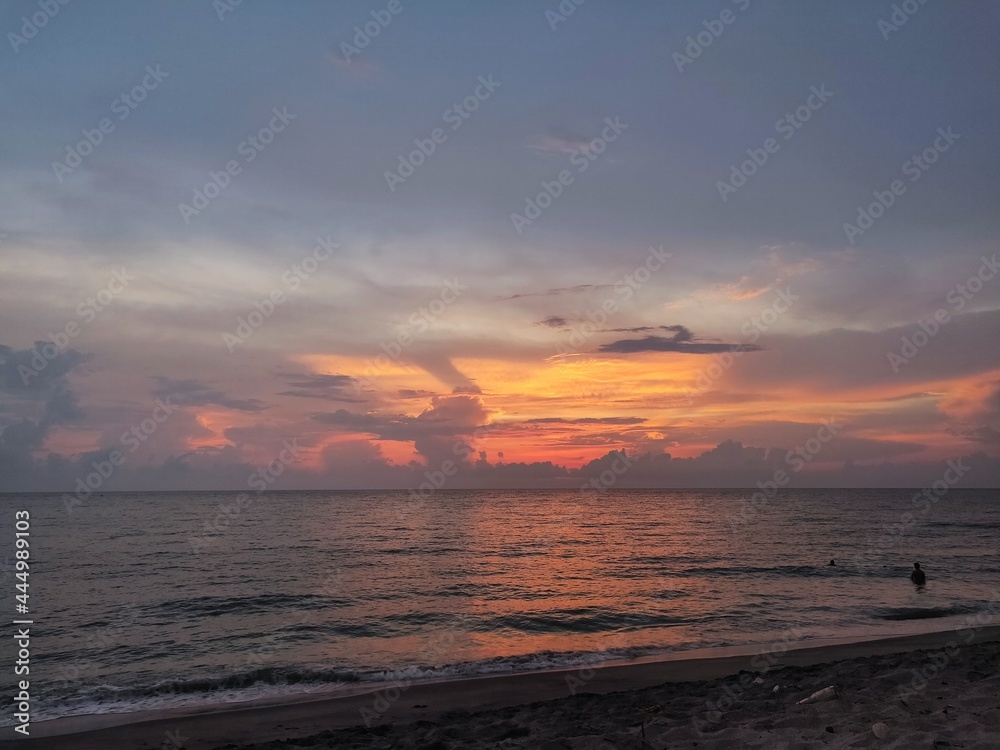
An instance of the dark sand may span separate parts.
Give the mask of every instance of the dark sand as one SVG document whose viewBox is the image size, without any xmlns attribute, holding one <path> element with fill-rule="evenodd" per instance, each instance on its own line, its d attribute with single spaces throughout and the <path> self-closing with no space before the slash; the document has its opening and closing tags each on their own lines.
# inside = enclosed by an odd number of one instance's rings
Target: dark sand
<svg viewBox="0 0 1000 750">
<path fill-rule="evenodd" d="M 419 684 L 321 700 L 204 710 L 160 712 L 152 719 L 128 715 L 58 720 L 32 725 L 32 740 L 17 739 L 17 748 L 55 750 L 179 750 L 309 748 L 407 748 L 431 750 L 458 748 L 523 748 L 588 750 L 766 748 L 868 748 L 997 750 L 1000 746 L 1000 626 L 850 643 L 770 644 L 710 658 L 677 657 L 631 664 Z M 829 685 L 838 690 L 835 698 L 801 706 L 795 702 Z M 80 731 L 110 721 L 134 722 L 87 731 Z M 8 727 L 3 738 L 14 736 Z"/>
</svg>

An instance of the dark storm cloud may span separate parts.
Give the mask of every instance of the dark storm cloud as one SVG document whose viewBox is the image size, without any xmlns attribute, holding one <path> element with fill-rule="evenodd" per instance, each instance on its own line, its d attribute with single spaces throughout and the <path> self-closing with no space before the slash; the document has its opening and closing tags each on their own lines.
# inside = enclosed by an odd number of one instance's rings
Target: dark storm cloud
<svg viewBox="0 0 1000 750">
<path fill-rule="evenodd" d="M 995 371 L 997 367 L 997 349 L 983 344 L 995 341 L 1000 325 L 1000 309 L 963 314 L 942 325 L 937 335 L 905 362 L 894 369 L 888 355 L 903 352 L 903 341 L 919 329 L 918 322 L 877 331 L 836 329 L 800 336 L 777 333 L 768 335 L 768 357 L 745 358 L 738 368 L 732 368 L 729 376 L 732 386 L 775 389 L 806 383 L 816 387 L 840 389 L 911 383 L 916 384 Z"/>
<path fill-rule="evenodd" d="M 292 390 L 280 391 L 278 395 L 317 399 L 349 403 L 362 403 L 366 400 L 356 397 L 356 379 L 347 375 L 312 374 L 294 373 L 292 374 L 283 374 L 279 376 L 288 380 Z"/>
<path fill-rule="evenodd" d="M 674 341 L 689 341 L 693 340 L 693 335 L 689 329 L 681 325 L 661 325 L 659 326 L 643 326 L 628 328 L 603 329 L 597 332 L 604 333 L 609 333 L 613 332 L 622 333 L 639 333 L 660 330 L 675 332 Z"/>
<path fill-rule="evenodd" d="M 365 403 L 367 399 L 358 398 L 337 392 L 325 393 L 289 390 L 290 391 L 280 391 L 275 395 L 305 398 L 311 398 L 335 402 L 352 403 Z"/>
<path fill-rule="evenodd" d="M 344 431 L 371 434 L 381 439 L 401 441 L 413 441 L 423 436 L 468 434 L 485 422 L 487 414 L 478 396 L 462 394 L 433 397 L 433 407 L 416 416 L 350 412 L 344 409 L 331 412 L 313 414 L 311 418 L 320 423 L 341 427 Z"/>
<path fill-rule="evenodd" d="M 42 348 L 46 342 L 36 342 L 36 348 L 27 350 L 15 350 L 8 346 L 0 345 L 0 407 L 6 406 L 8 401 L 27 401 L 37 411 L 39 401 L 43 404 L 41 414 L 35 418 L 21 417 L 9 422 L 0 432 L 0 479 L 15 480 L 43 469 L 46 465 L 53 467 L 64 462 L 61 456 L 52 453 L 45 461 L 36 461 L 33 452 L 41 447 L 53 426 L 79 422 L 83 417 L 76 395 L 66 385 L 66 376 L 85 358 L 79 351 L 71 350 L 56 353 L 51 359 L 43 357 Z"/>
<path fill-rule="evenodd" d="M 82 353 L 74 349 L 59 350 L 50 342 L 36 341 L 33 349 L 15 350 L 8 346 L 0 345 L 0 390 L 13 394 L 38 394 L 46 392 L 54 382 L 59 381 L 86 358 Z M 53 351 L 57 352 L 51 358 L 44 355 Z"/>
<path fill-rule="evenodd" d="M 417 399 L 430 398 L 436 395 L 434 392 L 421 389 L 399 389 L 398 394 L 399 398 L 404 399 Z"/>
<path fill-rule="evenodd" d="M 955 434 L 972 442 L 988 445 L 1000 445 L 1000 430 L 987 426 L 983 426 L 978 428 L 962 431 L 956 431 Z"/>
<path fill-rule="evenodd" d="M 255 399 L 233 399 L 221 391 L 213 390 L 196 379 L 174 379 L 156 375 L 157 386 L 153 391 L 153 396 L 161 398 L 169 398 L 174 405 L 181 406 L 199 406 L 216 405 L 236 410 L 254 413 L 262 411 L 265 407 L 262 401 Z"/>
<path fill-rule="evenodd" d="M 700 342 L 695 341 L 692 332 L 684 326 L 676 325 L 672 326 L 661 326 L 662 329 L 675 332 L 672 337 L 649 335 L 639 339 L 625 339 L 602 345 L 597 351 L 604 353 L 616 353 L 623 354 L 643 352 L 671 352 L 693 354 L 709 354 L 730 351 L 737 347 L 742 351 L 761 351 L 762 347 L 752 344 L 735 344 Z"/>
<path fill-rule="evenodd" d="M 631 417 L 580 418 L 570 419 L 555 417 L 537 418 L 526 420 L 525 424 L 550 423 L 573 424 L 604 424 L 627 425 L 641 424 L 647 421 L 645 418 Z"/>
<path fill-rule="evenodd" d="M 338 388 L 352 386 L 355 382 L 355 378 L 347 375 L 337 374 L 335 375 L 325 374 L 288 373 L 279 376 L 290 380 L 290 387 L 305 389 L 321 389 Z"/>
<path fill-rule="evenodd" d="M 558 295 L 568 293 L 575 293 L 591 291 L 600 289 L 613 288 L 611 284 L 584 284 L 571 287 L 552 288 L 544 291 L 536 292 L 521 293 L 502 298 L 505 300 L 511 300 L 529 297 Z"/>
<path fill-rule="evenodd" d="M 413 418 L 401 415 L 363 414 L 348 411 L 344 409 L 339 409 L 334 412 L 313 414 L 311 418 L 319 422 L 344 428 L 348 431 L 371 433 L 381 436 L 392 434 L 396 428 L 404 428 Z"/>
</svg>

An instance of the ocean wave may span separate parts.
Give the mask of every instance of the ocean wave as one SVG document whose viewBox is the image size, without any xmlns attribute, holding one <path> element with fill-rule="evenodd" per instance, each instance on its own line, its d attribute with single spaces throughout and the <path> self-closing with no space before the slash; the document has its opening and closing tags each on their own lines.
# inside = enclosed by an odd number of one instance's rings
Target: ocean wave
<svg viewBox="0 0 1000 750">
<path fill-rule="evenodd" d="M 854 567 L 848 564 L 831 566 L 825 563 L 821 563 L 814 565 L 797 565 L 764 567 L 742 566 L 709 566 L 685 568 L 669 574 L 679 577 L 734 576 L 764 575 L 771 576 L 802 577 L 827 577 L 834 576 L 841 577 L 852 576 L 867 577 L 879 574 L 871 569 L 859 567 Z"/>
<path fill-rule="evenodd" d="M 79 685 L 75 693 L 48 700 L 42 699 L 35 713 L 36 721 L 59 717 L 100 713 L 123 713 L 195 705 L 222 704 L 333 690 L 342 687 L 370 683 L 373 690 L 386 683 L 400 683 L 562 668 L 588 668 L 607 662 L 632 659 L 672 650 L 661 646 L 615 648 L 599 651 L 541 652 L 468 661 L 440 666 L 416 665 L 392 669 L 368 670 L 266 666 L 234 670 L 214 677 L 161 680 L 147 684 L 117 685 L 106 683 Z M 12 701 L 12 694 L 0 694 L 0 700 Z"/>
<path fill-rule="evenodd" d="M 173 614 L 182 614 L 202 616 L 215 616 L 235 612 L 242 614 L 250 614 L 271 611 L 286 611 L 290 609 L 316 609 L 349 605 L 349 600 L 314 594 L 260 594 L 246 597 L 226 597 L 204 596 L 164 601 L 151 605 L 154 609 L 167 611 Z"/>
<path fill-rule="evenodd" d="M 970 605 L 955 605 L 940 607 L 904 607 L 879 609 L 872 611 L 871 615 L 877 619 L 893 621 L 929 619 L 978 613 L 980 608 Z"/>
<path fill-rule="evenodd" d="M 138 529 L 134 530 L 122 531 L 109 535 L 109 539 L 114 540 L 114 539 L 146 536 L 149 535 L 149 531 L 142 529 Z"/>
<path fill-rule="evenodd" d="M 508 629 L 526 633 L 589 633 L 608 632 L 633 628 L 643 628 L 678 625 L 693 622 L 690 618 L 659 613 L 618 611 L 611 612 L 589 608 L 554 610 L 537 613 L 514 613 L 495 617 L 481 622 L 472 627 L 473 630 L 492 632 L 499 629 Z"/>
</svg>

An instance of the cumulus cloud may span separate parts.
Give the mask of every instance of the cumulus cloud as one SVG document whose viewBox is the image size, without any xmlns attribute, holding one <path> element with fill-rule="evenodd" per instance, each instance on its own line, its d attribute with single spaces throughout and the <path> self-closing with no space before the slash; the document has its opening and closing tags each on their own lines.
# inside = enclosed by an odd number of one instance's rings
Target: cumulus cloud
<svg viewBox="0 0 1000 750">
<path fill-rule="evenodd" d="M 471 394 L 453 394 L 432 397 L 431 407 L 414 417 L 403 415 L 386 415 L 374 413 L 356 413 L 341 409 L 331 413 L 317 413 L 312 417 L 315 421 L 336 427 L 341 431 L 372 435 L 379 439 L 414 443 L 414 448 L 432 464 L 467 453 L 463 448 L 456 451 L 455 445 L 467 445 L 465 439 L 486 424 L 490 413 L 479 396 Z"/>
<path fill-rule="evenodd" d="M 85 360 L 83 353 L 71 348 L 59 351 L 51 342 L 37 341 L 32 349 L 16 350 L 8 346 L 0 345 L 0 391 L 10 394 L 17 394 L 33 397 L 47 393 L 54 383 L 62 383 L 63 377 Z M 55 349 L 55 356 L 49 357 L 44 355 Z"/>
<path fill-rule="evenodd" d="M 50 358 L 44 356 L 43 347 L 54 345 L 38 341 L 33 349 L 19 350 L 0 344 L 0 407 L 10 412 L 2 416 L 0 435 L 0 476 L 12 482 L 41 470 L 42 465 L 35 461 L 34 452 L 39 450 L 54 427 L 79 421 L 83 416 L 77 397 L 67 384 L 67 375 L 85 359 L 81 353 L 72 349 L 57 352 Z M 59 462 L 59 457 L 53 456 L 50 464 Z"/>
<path fill-rule="evenodd" d="M 423 469 L 414 465 L 395 465 L 388 461 L 383 454 L 380 446 L 368 440 L 358 439 L 350 439 L 336 442 L 327 446 L 322 450 L 320 458 L 322 463 L 320 476 L 330 485 L 343 487 L 360 488 L 375 486 L 384 487 L 408 487 L 418 483 L 415 474 Z"/>
<path fill-rule="evenodd" d="M 769 449 L 744 445 L 739 441 L 727 440 L 695 457 L 678 458 L 666 453 L 632 454 L 627 471 L 616 480 L 615 487 L 754 487 L 756 482 L 770 480 L 778 469 L 783 470 L 789 475 L 789 487 L 925 487 L 940 479 L 947 466 L 946 462 L 916 461 L 904 463 L 881 462 L 861 465 L 848 461 L 835 468 L 830 468 L 816 461 L 797 471 L 786 460 L 786 450 L 778 448 Z M 1000 459 L 976 452 L 960 458 L 971 469 L 959 486 L 990 487 L 1000 482 Z M 597 477 L 609 460 L 618 456 L 619 451 L 611 451 L 603 457 L 587 464 L 572 474 L 584 477 Z"/>
</svg>

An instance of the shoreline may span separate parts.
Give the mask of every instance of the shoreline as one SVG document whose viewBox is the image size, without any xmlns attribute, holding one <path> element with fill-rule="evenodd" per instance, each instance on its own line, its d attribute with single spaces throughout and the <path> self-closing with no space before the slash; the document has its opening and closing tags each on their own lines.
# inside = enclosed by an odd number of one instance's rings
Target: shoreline
<svg viewBox="0 0 1000 750">
<path fill-rule="evenodd" d="M 604 694 L 643 690 L 666 683 L 704 683 L 747 671 L 765 674 L 787 667 L 801 667 L 925 650 L 941 650 L 953 641 L 961 650 L 1000 640 L 1000 624 L 886 637 L 849 636 L 817 640 L 762 643 L 751 646 L 720 647 L 644 657 L 628 662 L 609 662 L 528 672 L 414 682 L 393 689 L 398 683 L 359 685 L 330 696 L 219 704 L 196 708 L 188 707 L 133 713 L 68 717 L 32 724 L 30 740 L 5 727 L 0 742 L 18 741 L 18 747 L 51 750 L 95 750 L 107 748 L 159 748 L 170 733 L 184 738 L 183 750 L 208 750 L 225 745 L 242 745 L 302 737 L 366 724 L 395 724 L 433 720 L 455 711 L 482 712 L 557 700 L 584 693 Z"/>
</svg>

